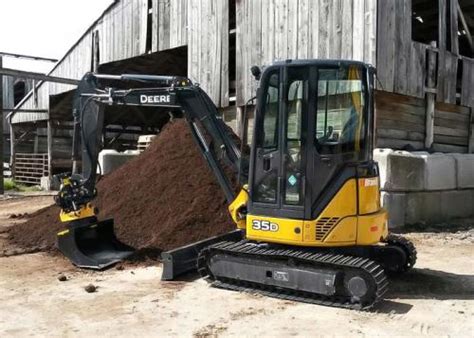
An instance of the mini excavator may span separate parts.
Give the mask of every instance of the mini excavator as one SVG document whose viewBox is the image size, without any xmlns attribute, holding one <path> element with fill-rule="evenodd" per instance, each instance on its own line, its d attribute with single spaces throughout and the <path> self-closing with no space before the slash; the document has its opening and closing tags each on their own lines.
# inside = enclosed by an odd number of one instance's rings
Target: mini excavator
<svg viewBox="0 0 474 338">
<path fill-rule="evenodd" d="M 129 74 L 120 75 L 86 74 L 79 84 L 74 102 L 74 128 L 73 159 L 79 159 L 79 145 L 82 144 L 82 174 L 61 175 L 61 188 L 55 202 L 61 207 L 60 219 L 66 223 L 65 230 L 58 233 L 58 247 L 76 266 L 100 269 L 105 268 L 131 255 L 134 251 L 115 237 L 112 220 L 98 221 L 92 202 L 97 193 L 95 189 L 97 162 L 106 105 L 126 105 L 175 109 L 181 111 L 189 126 L 195 141 L 222 189 L 229 204 L 228 209 L 237 229 L 229 233 L 162 253 L 164 267 L 162 280 L 170 280 L 187 271 L 196 270 L 216 287 L 234 290 L 250 290 L 270 296 L 332 306 L 360 309 L 369 308 L 382 299 L 388 287 L 387 275 L 405 272 L 414 266 L 417 252 L 409 240 L 388 232 L 387 213 L 380 205 L 379 170 L 372 158 L 374 143 L 374 67 L 360 62 L 339 60 L 288 60 L 274 63 L 262 71 L 257 67 L 252 67 L 252 73 L 258 82 L 253 139 L 249 155 L 244 156 L 242 150 L 230 136 L 213 102 L 201 88 L 185 77 Z M 241 188 L 237 194 L 223 166 L 230 166 L 237 174 Z M 120 88 L 101 84 L 107 82 L 120 83 Z"/>
</svg>

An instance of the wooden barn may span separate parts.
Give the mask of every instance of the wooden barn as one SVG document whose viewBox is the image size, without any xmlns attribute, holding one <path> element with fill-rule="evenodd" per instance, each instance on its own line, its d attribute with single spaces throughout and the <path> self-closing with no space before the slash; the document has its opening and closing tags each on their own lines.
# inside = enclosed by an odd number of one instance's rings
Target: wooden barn
<svg viewBox="0 0 474 338">
<path fill-rule="evenodd" d="M 274 60 L 313 58 L 352 59 L 368 62 L 377 67 L 378 78 L 376 98 L 377 118 L 377 146 L 415 150 L 424 149 L 443 152 L 474 152 L 474 144 L 472 111 L 474 107 L 474 68 L 472 32 L 474 32 L 474 4 L 468 0 L 267 0 L 120 0 L 114 2 L 55 65 L 49 75 L 79 80 L 85 72 L 170 74 L 185 75 L 202 86 L 221 110 L 225 119 L 241 133 L 243 107 L 254 94 L 257 85 L 249 70 L 252 65 L 268 65 Z M 16 169 L 17 180 L 37 184 L 39 177 L 71 169 L 71 104 L 75 85 L 41 82 L 15 107 L 39 111 L 13 114 L 11 120 L 13 136 L 12 159 L 32 158 L 45 165 L 38 171 L 26 172 Z M 127 111 L 115 108 L 106 110 L 106 126 L 104 133 L 107 147 L 122 149 L 133 146 L 138 135 L 157 132 L 163 123 L 141 109 L 131 108 Z M 33 142 L 25 134 L 35 135 Z"/>
<path fill-rule="evenodd" d="M 27 78 L 17 77 L 6 77 L 2 77 L 2 87 L 3 108 L 13 107 L 17 105 L 26 94 L 33 88 L 34 82 L 33 80 Z M 9 113 L 4 113 L 3 124 L 3 152 L 7 158 L 10 154 L 10 148 L 9 144 L 10 140 L 9 133 L 10 135 L 10 129 L 7 117 Z M 28 151 L 28 148 L 24 149 Z"/>
</svg>

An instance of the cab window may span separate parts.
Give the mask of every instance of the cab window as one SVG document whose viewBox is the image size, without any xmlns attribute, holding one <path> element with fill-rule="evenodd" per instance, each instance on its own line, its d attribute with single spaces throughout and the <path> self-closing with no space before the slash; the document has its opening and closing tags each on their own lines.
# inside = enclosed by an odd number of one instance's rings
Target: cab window
<svg viewBox="0 0 474 338">
<path fill-rule="evenodd" d="M 347 67 L 328 69 L 319 69 L 318 74 L 317 103 L 316 122 L 316 133 L 315 138 L 318 152 L 322 154 L 328 154 L 352 152 L 359 152 L 363 146 L 365 133 L 364 126 L 364 93 L 363 83 L 361 77 L 361 72 L 359 68 L 351 66 Z"/>
</svg>

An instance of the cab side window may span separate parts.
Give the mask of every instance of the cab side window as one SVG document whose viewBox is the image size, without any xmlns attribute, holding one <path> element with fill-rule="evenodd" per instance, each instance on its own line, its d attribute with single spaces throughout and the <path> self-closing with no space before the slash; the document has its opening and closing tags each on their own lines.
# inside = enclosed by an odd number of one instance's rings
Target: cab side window
<svg viewBox="0 0 474 338">
<path fill-rule="evenodd" d="M 363 124 L 364 100 L 362 83 L 358 69 L 344 68 L 342 69 L 329 69 L 319 70 L 318 90 L 317 95 L 316 130 L 315 138 L 318 151 L 322 154 L 330 154 L 352 152 L 356 152 L 360 151 L 364 136 Z"/>
</svg>

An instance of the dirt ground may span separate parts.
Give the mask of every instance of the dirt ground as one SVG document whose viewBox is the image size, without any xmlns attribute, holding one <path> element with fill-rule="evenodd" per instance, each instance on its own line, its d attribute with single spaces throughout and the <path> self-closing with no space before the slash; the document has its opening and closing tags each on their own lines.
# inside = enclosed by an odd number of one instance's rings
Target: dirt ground
<svg viewBox="0 0 474 338">
<path fill-rule="evenodd" d="M 160 282 L 161 266 L 139 267 L 128 265 L 121 271 L 115 268 L 102 272 L 81 271 L 72 267 L 64 258 L 41 253 L 23 253 L 6 245 L 6 227 L 22 221 L 21 217 L 11 218 L 11 214 L 28 213 L 51 203 L 51 195 L 0 200 L 0 257 L 0 298 L 0 336 L 125 336 L 194 336 L 198 337 L 219 336 L 363 336 L 474 336 L 474 230 L 434 233 L 408 233 L 407 237 L 415 241 L 419 254 L 418 263 L 413 271 L 392 281 L 388 297 L 373 311 L 360 312 L 285 301 L 250 294 L 233 292 L 211 288 L 206 282 L 191 275 L 182 281 Z M 83 288 L 89 284 L 97 285 L 96 293 L 86 293 Z M 68 280 L 62 282 L 57 279 L 64 274 Z"/>
</svg>

